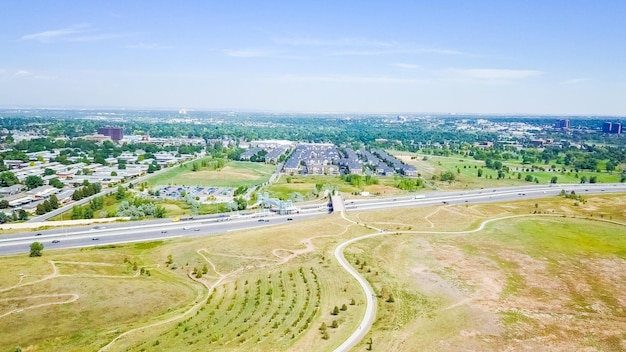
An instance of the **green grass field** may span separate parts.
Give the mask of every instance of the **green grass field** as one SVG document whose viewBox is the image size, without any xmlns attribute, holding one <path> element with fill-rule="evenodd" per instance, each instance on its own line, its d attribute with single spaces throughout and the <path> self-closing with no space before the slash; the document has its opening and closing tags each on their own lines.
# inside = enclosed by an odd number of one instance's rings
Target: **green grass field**
<svg viewBox="0 0 626 352">
<path fill-rule="evenodd" d="M 295 192 L 301 194 L 304 198 L 309 199 L 314 198 L 313 191 L 316 187 L 316 184 L 322 184 L 325 188 L 338 189 L 341 193 L 354 194 L 366 191 L 372 194 L 391 195 L 405 193 L 394 186 L 399 182 L 392 177 L 375 177 L 379 184 L 367 185 L 360 187 L 354 186 L 340 179 L 340 176 L 322 176 L 318 175 L 296 176 L 287 176 L 283 175 L 278 182 L 264 188 L 264 190 L 269 192 L 270 196 L 282 199 L 289 199 L 291 194 Z"/>
<path fill-rule="evenodd" d="M 221 170 L 213 170 L 207 167 L 204 168 L 200 167 L 198 171 L 192 171 L 191 163 L 173 167 L 172 169 L 148 179 L 147 183 L 149 188 L 158 185 L 169 185 L 213 187 L 225 187 L 236 188 L 240 186 L 249 186 L 258 185 L 267 181 L 275 169 L 275 165 L 249 162 L 229 161 Z"/>
<path fill-rule="evenodd" d="M 520 161 L 504 161 L 503 165 L 508 166 L 510 170 L 503 179 L 497 179 L 498 174 L 497 170 L 487 169 L 484 161 L 474 159 L 470 157 L 460 156 L 453 157 L 435 156 L 403 152 L 391 152 L 406 163 L 416 166 L 424 179 L 431 187 L 442 189 L 471 189 L 533 184 L 534 182 L 525 181 L 526 175 L 532 175 L 541 184 L 548 184 L 553 176 L 557 176 L 557 184 L 563 184 L 580 183 L 583 176 L 589 179 L 594 175 L 599 183 L 609 183 L 620 182 L 620 176 L 618 172 L 611 173 L 590 171 L 566 172 L 533 170 L 530 165 L 522 165 Z M 454 173 L 457 179 L 453 182 L 432 181 L 432 177 L 447 171 Z M 482 167 L 482 177 L 477 176 L 478 170 Z M 550 165 L 538 165 L 549 170 Z M 518 173 L 522 174 L 518 180 Z"/>
</svg>

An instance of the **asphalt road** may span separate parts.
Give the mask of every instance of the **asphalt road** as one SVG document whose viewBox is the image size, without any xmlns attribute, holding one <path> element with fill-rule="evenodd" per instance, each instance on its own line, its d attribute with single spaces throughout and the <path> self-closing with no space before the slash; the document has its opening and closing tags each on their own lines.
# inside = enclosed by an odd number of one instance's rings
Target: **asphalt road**
<svg viewBox="0 0 626 352">
<path fill-rule="evenodd" d="M 230 214 L 203 216 L 190 221 L 173 222 L 167 219 L 141 222 L 126 222 L 97 226 L 75 227 L 24 233 L 0 236 L 0 255 L 12 254 L 29 252 L 29 245 L 35 241 L 43 242 L 45 249 L 72 248 L 119 243 L 157 240 L 185 236 L 216 235 L 238 230 L 287 222 L 289 217 L 294 221 L 326 214 L 324 207 L 320 208 L 305 209 L 299 214 L 285 216 L 267 215 L 269 222 L 259 222 L 257 218 L 250 218 L 255 214 L 238 217 Z M 450 192 L 433 192 L 403 197 L 350 200 L 345 202 L 346 211 L 377 210 L 390 208 L 480 203 L 489 202 L 503 202 L 527 198 L 537 198 L 557 195 L 563 190 L 569 193 L 573 190 L 578 194 L 626 192 L 626 184 L 583 184 L 561 185 L 537 185 Z"/>
<path fill-rule="evenodd" d="M 230 215 L 197 217 L 192 220 L 173 222 L 169 220 L 160 220 L 140 222 L 127 222 L 79 227 L 57 228 L 50 230 L 40 231 L 0 236 L 0 255 L 28 253 L 33 242 L 37 241 L 44 244 L 44 251 L 55 249 L 76 248 L 134 242 L 143 242 L 182 237 L 217 235 L 240 230 L 296 222 L 323 214 L 317 211 L 291 215 L 253 214 L 242 216 Z"/>
</svg>

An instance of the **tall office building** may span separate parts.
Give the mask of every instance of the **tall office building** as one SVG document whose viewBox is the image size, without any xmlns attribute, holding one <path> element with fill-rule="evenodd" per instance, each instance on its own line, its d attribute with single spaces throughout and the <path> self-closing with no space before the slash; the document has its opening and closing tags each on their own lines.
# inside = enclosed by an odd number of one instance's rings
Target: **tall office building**
<svg viewBox="0 0 626 352">
<path fill-rule="evenodd" d="M 605 133 L 611 133 L 612 125 L 612 123 L 610 122 L 604 122 L 602 126 L 602 132 Z"/>
<path fill-rule="evenodd" d="M 610 133 L 615 134 L 621 134 L 622 130 L 622 124 L 620 123 L 613 123 L 610 130 Z"/>
<path fill-rule="evenodd" d="M 560 119 L 555 122 L 555 128 L 565 129 L 569 129 L 570 127 L 570 120 L 568 119 Z"/>
<path fill-rule="evenodd" d="M 99 128 L 97 131 L 98 134 L 102 134 L 103 135 L 108 136 L 114 141 L 118 141 L 122 139 L 123 139 L 123 129 L 118 127 L 102 127 L 104 128 Z"/>
</svg>

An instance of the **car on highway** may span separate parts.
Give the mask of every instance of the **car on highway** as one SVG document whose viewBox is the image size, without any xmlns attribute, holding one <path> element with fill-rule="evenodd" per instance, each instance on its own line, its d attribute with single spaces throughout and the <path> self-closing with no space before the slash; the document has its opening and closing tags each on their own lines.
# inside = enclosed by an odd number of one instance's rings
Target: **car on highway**
<svg viewBox="0 0 626 352">
<path fill-rule="evenodd" d="M 190 228 L 188 227 L 183 227 L 183 230 L 187 230 Z"/>
<path fill-rule="evenodd" d="M 194 231 L 200 231 L 200 229 L 199 228 L 195 228 Z"/>
<path fill-rule="evenodd" d="M 294 219 L 292 218 L 287 218 L 287 221 L 291 221 Z"/>
<path fill-rule="evenodd" d="M 92 237 L 92 241 L 96 241 L 100 239 L 96 237 L 94 237 L 93 239 Z"/>
<path fill-rule="evenodd" d="M 42 234 L 43 233 L 38 233 L 34 236 L 41 236 Z"/>
<path fill-rule="evenodd" d="M 161 233 L 167 233 L 167 230 L 162 230 Z"/>
<path fill-rule="evenodd" d="M 258 222 L 265 222 L 265 220 L 263 219 L 258 219 Z"/>
<path fill-rule="evenodd" d="M 53 243 L 58 243 L 61 241 L 59 240 L 53 240 L 52 243 L 55 244 Z"/>
</svg>

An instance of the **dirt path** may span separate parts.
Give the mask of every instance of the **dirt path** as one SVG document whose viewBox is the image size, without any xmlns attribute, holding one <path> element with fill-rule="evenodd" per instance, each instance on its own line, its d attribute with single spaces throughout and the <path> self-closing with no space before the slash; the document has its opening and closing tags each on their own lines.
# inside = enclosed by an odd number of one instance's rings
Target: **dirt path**
<svg viewBox="0 0 626 352">
<path fill-rule="evenodd" d="M 52 268 L 53 272 L 37 280 L 27 282 L 23 282 L 26 275 L 21 276 L 17 284 L 0 290 L 0 293 L 10 291 L 22 287 L 35 285 L 45 281 L 60 277 L 77 277 L 100 278 L 110 278 L 127 279 L 139 277 L 141 271 L 137 270 L 132 276 L 124 275 L 111 275 L 89 274 L 60 274 L 57 264 L 82 265 L 101 266 L 108 267 L 119 266 L 116 264 L 97 262 L 54 261 L 48 261 Z M 0 314 L 0 319 L 12 314 L 19 313 L 27 310 L 40 308 L 53 305 L 68 304 L 77 301 L 81 296 L 77 293 L 60 293 L 56 294 L 30 295 L 0 299 L 0 302 L 5 302 L 43 298 L 68 297 L 68 299 L 63 301 L 43 303 L 14 309 L 4 313 Z M 159 266 L 158 263 L 147 268 L 154 268 Z"/>
<path fill-rule="evenodd" d="M 0 318 L 10 315 L 14 313 L 20 313 L 26 310 L 39 308 L 52 305 L 68 304 L 77 300 L 81 297 L 77 294 L 73 293 L 69 293 L 67 294 L 61 294 L 39 295 L 35 295 L 19 297 L 15 297 L 4 299 L 0 299 L 0 302 L 2 302 L 31 299 L 44 298 L 69 297 L 66 301 L 56 302 L 51 302 L 39 304 L 21 308 L 17 308 L 2 314 L 0 314 Z"/>
<path fill-rule="evenodd" d="M 463 231 L 430 231 L 426 230 L 416 231 L 400 231 L 397 233 L 414 234 L 469 234 L 482 231 L 487 225 L 493 222 L 517 218 L 532 217 L 563 217 L 563 214 L 522 214 L 516 215 L 505 216 L 484 220 L 477 228 Z M 366 313 L 361 322 L 358 329 L 339 347 L 334 351 L 347 351 L 352 348 L 355 343 L 371 328 L 371 323 L 374 318 Z M 373 233 L 354 238 L 338 245 L 343 247 L 348 243 L 352 243 L 374 237 L 388 235 L 392 232 L 385 232 L 368 224 L 368 228 L 378 231 L 378 233 Z M 472 298 L 466 297 L 444 308 L 444 310 L 449 310 L 473 302 Z M 367 292 L 373 292 L 373 290 L 367 281 L 361 280 L 356 275 L 355 277 L 361 284 L 367 298 Z M 612 220 L 596 219 L 592 219 L 581 217 L 573 217 L 576 218 L 581 218 L 589 220 L 603 221 L 609 223 L 617 224 L 626 226 L 626 224 Z M 369 307 L 369 304 L 376 305 L 376 301 L 368 302 L 365 312 L 375 310 L 375 308 Z M 364 225 L 356 221 L 346 218 L 342 211 L 342 218 L 349 222 L 359 225 Z M 353 272 L 357 271 L 351 266 L 352 272 L 346 268 L 349 273 L 354 276 Z M 426 216 L 433 216 L 438 210 Z M 340 258 L 337 258 L 340 262 Z"/>
<path fill-rule="evenodd" d="M 220 276 L 214 283 L 210 285 L 202 279 L 195 278 L 190 272 L 188 276 L 192 280 L 201 284 L 207 289 L 205 293 L 199 292 L 192 307 L 185 311 L 177 315 L 154 323 L 129 330 L 119 335 L 106 345 L 99 350 L 99 352 L 108 350 L 112 346 L 121 339 L 131 334 L 143 331 L 147 329 L 178 321 L 190 315 L 194 312 L 200 309 L 200 307 L 204 304 L 216 287 L 220 285 L 225 280 L 242 272 L 244 268 L 237 269 L 227 274 L 220 273 L 217 269 L 213 262 L 208 259 L 202 252 L 209 253 L 206 249 L 200 249 L 195 252 L 199 255 L 212 267 L 214 272 Z"/>
</svg>

